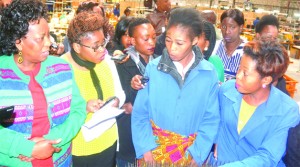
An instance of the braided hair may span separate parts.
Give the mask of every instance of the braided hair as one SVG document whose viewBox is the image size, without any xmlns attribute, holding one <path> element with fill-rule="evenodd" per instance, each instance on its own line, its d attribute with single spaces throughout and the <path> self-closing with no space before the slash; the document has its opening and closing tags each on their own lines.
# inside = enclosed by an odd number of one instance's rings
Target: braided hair
<svg viewBox="0 0 300 167">
<path fill-rule="evenodd" d="M 205 50 L 203 54 L 204 54 L 206 60 L 208 60 L 212 53 L 214 49 L 216 42 L 216 32 L 214 26 L 210 22 L 206 21 L 204 21 L 204 28 L 203 30 L 205 34 L 205 39 L 209 41 L 209 46 L 207 50 Z"/>
</svg>

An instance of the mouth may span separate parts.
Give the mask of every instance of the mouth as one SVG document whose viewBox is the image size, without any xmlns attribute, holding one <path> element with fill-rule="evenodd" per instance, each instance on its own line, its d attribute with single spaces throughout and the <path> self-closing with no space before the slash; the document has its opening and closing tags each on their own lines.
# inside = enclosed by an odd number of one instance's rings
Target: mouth
<svg viewBox="0 0 300 167">
<path fill-rule="evenodd" d="M 99 59 L 100 61 L 104 60 L 105 56 L 105 54 L 101 54 L 103 55 L 100 55 Z"/>
<path fill-rule="evenodd" d="M 48 56 L 49 55 L 49 51 L 44 51 L 44 53 L 43 51 L 41 55 L 44 56 Z"/>
<path fill-rule="evenodd" d="M 154 52 L 155 48 L 151 48 L 147 50 L 150 50 L 148 51 Z"/>
<path fill-rule="evenodd" d="M 229 37 L 224 37 L 224 40 L 228 41 L 232 39 Z"/>
</svg>

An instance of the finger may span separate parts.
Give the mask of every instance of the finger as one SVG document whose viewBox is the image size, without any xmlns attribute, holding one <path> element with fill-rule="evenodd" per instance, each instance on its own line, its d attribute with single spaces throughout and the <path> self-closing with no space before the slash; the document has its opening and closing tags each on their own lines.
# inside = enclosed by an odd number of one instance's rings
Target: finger
<svg viewBox="0 0 300 167">
<path fill-rule="evenodd" d="M 29 139 L 34 142 L 37 142 L 45 140 L 43 137 L 36 137 Z"/>
<path fill-rule="evenodd" d="M 62 139 L 58 139 L 56 140 L 49 140 L 49 144 L 53 144 L 51 145 L 56 144 L 57 144 L 61 142 Z"/>
<path fill-rule="evenodd" d="M 58 153 L 59 152 L 61 151 L 61 148 L 55 147 L 54 152 Z"/>
</svg>

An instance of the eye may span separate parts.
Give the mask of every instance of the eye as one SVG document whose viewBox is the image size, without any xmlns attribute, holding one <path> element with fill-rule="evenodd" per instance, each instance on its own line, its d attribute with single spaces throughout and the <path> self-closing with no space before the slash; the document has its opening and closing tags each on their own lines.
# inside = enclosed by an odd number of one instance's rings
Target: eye
<svg viewBox="0 0 300 167">
<path fill-rule="evenodd" d="M 35 38 L 37 39 L 35 40 L 40 42 L 44 40 L 45 36 L 41 36 L 43 37 Z"/>
<path fill-rule="evenodd" d="M 226 29 L 226 25 L 222 25 L 221 27 L 222 29 Z"/>
<path fill-rule="evenodd" d="M 165 39 L 165 42 L 168 43 L 173 42 L 169 39 Z"/>
</svg>

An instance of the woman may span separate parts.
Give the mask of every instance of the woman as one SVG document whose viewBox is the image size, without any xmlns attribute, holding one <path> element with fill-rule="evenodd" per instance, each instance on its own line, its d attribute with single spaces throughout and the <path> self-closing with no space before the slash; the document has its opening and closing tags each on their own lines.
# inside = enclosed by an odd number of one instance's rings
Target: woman
<svg viewBox="0 0 300 167">
<path fill-rule="evenodd" d="M 134 19 L 133 17 L 128 17 L 119 21 L 116 26 L 115 33 L 113 40 L 114 46 L 112 49 L 111 53 L 112 53 L 116 50 L 118 50 L 122 51 L 130 46 L 131 46 L 131 41 L 128 33 L 128 29 L 129 25 Z"/>
<path fill-rule="evenodd" d="M 14 112 L 13 117 L 3 121 L 0 126 L 1 142 L 0 153 L 0 165 L 7 166 L 72 166 L 71 146 L 70 142 L 77 133 L 83 123 L 86 116 L 85 110 L 86 104 L 80 95 L 77 86 L 74 81 L 73 74 L 71 67 L 68 63 L 56 57 L 49 56 L 50 42 L 50 35 L 47 21 L 47 12 L 42 2 L 35 0 L 14 0 L 9 6 L 3 9 L 0 30 L 0 90 L 0 108 L 10 106 L 14 106 Z"/>
<path fill-rule="evenodd" d="M 275 40 L 262 38 L 248 43 L 244 46 L 244 52 L 239 69 L 236 76 L 236 80 L 226 82 L 221 86 L 219 95 L 221 114 L 221 122 L 217 142 L 217 160 L 214 164 L 228 166 L 237 166 L 274 167 L 278 165 L 285 151 L 288 132 L 288 129 L 298 124 L 299 120 L 299 108 L 295 101 L 272 85 L 272 82 L 284 74 L 288 66 L 289 61 L 287 51 Z"/>
<path fill-rule="evenodd" d="M 130 58 L 125 62 L 121 64 L 117 64 L 117 68 L 120 78 L 121 83 L 126 95 L 126 100 L 123 106 L 125 109 L 125 114 L 121 115 L 118 119 L 119 143 L 119 151 L 117 155 L 117 159 L 118 167 L 135 166 L 135 160 L 136 155 L 134 149 L 132 141 L 131 122 L 131 114 L 134 101 L 136 97 L 137 91 L 131 88 L 130 83 L 133 76 L 138 75 L 143 76 L 145 67 L 154 57 L 153 55 L 155 46 L 156 39 L 156 35 L 155 31 L 153 27 L 147 19 L 143 18 L 135 18 L 130 24 L 128 30 L 129 35 L 131 39 L 133 46 L 128 48 L 127 52 Z"/>
<path fill-rule="evenodd" d="M 235 78 L 237 70 L 239 66 L 241 57 L 243 54 L 243 47 L 245 43 L 240 37 L 241 32 L 242 33 L 244 22 L 244 16 L 242 12 L 240 10 L 236 9 L 230 9 L 223 12 L 220 19 L 221 23 L 221 30 L 223 38 L 223 40 L 217 42 L 215 49 L 212 54 L 214 55 L 218 55 L 222 60 L 224 66 L 225 76 L 225 81 Z"/>
<path fill-rule="evenodd" d="M 199 39 L 197 44 L 201 50 L 204 55 L 204 58 L 213 64 L 216 69 L 218 76 L 220 82 L 224 82 L 224 69 L 222 61 L 219 56 L 215 55 L 211 55 L 212 52 L 215 46 L 216 40 L 216 34 L 214 26 L 210 22 L 204 21 L 204 29 L 203 33 L 199 36 Z"/>
<path fill-rule="evenodd" d="M 81 12 L 74 17 L 69 26 L 67 35 L 70 42 L 71 51 L 62 56 L 66 60 L 73 66 L 75 79 L 81 94 L 88 103 L 87 109 L 88 113 L 86 121 L 87 122 L 92 119 L 93 113 L 103 105 L 104 101 L 110 97 L 115 96 L 119 98 L 113 106 L 117 107 L 123 104 L 125 96 L 121 86 L 116 68 L 113 61 L 110 58 L 105 47 L 107 41 L 105 40 L 103 32 L 103 17 L 94 12 Z M 96 166 L 111 167 L 115 166 L 115 157 L 117 145 L 116 143 L 118 135 L 117 131 L 117 127 L 114 120 L 112 127 L 108 129 L 101 135 L 88 142 L 85 141 L 86 136 L 84 136 L 82 129 L 73 141 L 73 147 L 72 151 L 73 157 L 73 167 L 92 166 Z"/>
<path fill-rule="evenodd" d="M 106 48 L 112 48 L 113 46 L 113 42 L 112 40 L 114 36 L 114 26 L 109 23 L 109 19 L 106 18 L 105 15 L 104 7 L 100 4 L 92 1 L 83 1 L 78 7 L 76 11 L 76 14 L 78 14 L 85 11 L 92 11 L 97 13 L 104 18 L 103 29 L 104 35 L 107 41 L 109 41 L 107 44 Z M 67 36 L 66 36 L 63 42 L 63 43 L 65 47 L 64 53 L 65 53 L 71 50 Z"/>
<path fill-rule="evenodd" d="M 144 89 L 139 90 L 134 105 L 132 116 L 132 128 L 133 142 L 136 152 L 138 158 L 148 163 L 164 163 L 182 166 L 193 165 L 201 166 L 207 157 L 216 135 L 219 123 L 219 116 L 217 95 L 218 91 L 218 81 L 216 72 L 211 64 L 204 60 L 201 52 L 197 46 L 198 38 L 203 29 L 202 20 L 198 11 L 194 9 L 186 8 L 178 8 L 171 12 L 170 20 L 167 27 L 166 40 L 166 48 L 161 57 L 156 58 L 148 64 L 144 75 L 149 77 L 149 81 Z"/>
</svg>

